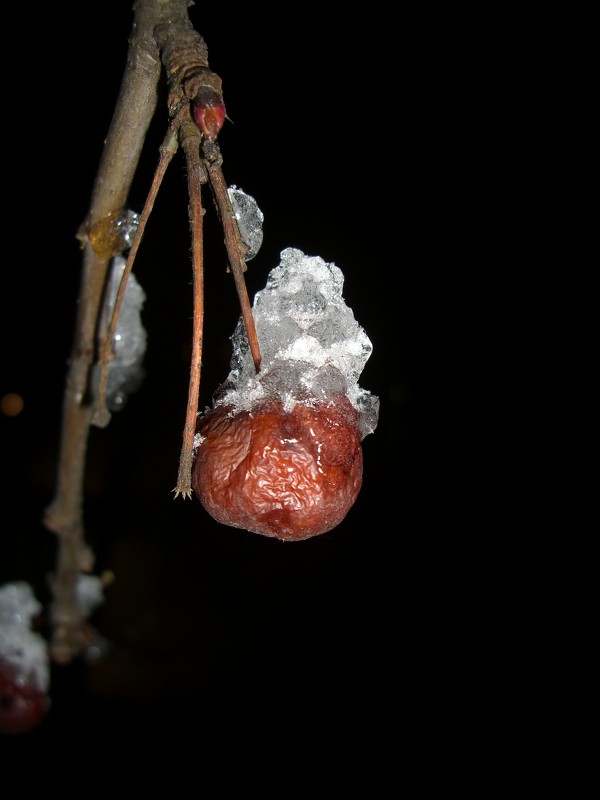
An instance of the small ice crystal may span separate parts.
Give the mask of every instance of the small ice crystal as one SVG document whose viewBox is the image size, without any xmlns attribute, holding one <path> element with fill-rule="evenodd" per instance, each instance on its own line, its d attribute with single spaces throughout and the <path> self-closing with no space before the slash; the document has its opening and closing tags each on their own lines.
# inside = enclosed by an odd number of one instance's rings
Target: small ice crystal
<svg viewBox="0 0 600 800">
<path fill-rule="evenodd" d="M 31 620 L 42 612 L 42 606 L 37 600 L 30 585 L 23 581 L 0 585 L 0 659 L 10 663 L 24 680 L 31 679 L 38 689 L 44 691 L 48 689 L 50 680 L 49 667 L 49 658 L 45 640 L 41 635 L 31 630 Z"/>
<path fill-rule="evenodd" d="M 145 375 L 142 365 L 146 349 L 147 335 L 142 323 L 140 313 L 146 298 L 145 293 L 132 272 L 129 276 L 120 312 L 114 338 L 114 357 L 109 367 L 106 395 L 107 406 L 112 413 L 122 409 L 129 394 L 137 390 L 141 384 Z M 123 256 L 117 256 L 113 259 L 110 283 L 104 309 L 105 325 L 108 326 L 126 261 Z M 99 378 L 99 369 L 96 368 L 96 382 Z"/>
<path fill-rule="evenodd" d="M 232 338 L 233 352 L 229 376 L 214 401 L 214 405 L 231 404 L 234 411 L 250 410 L 256 402 L 269 397 L 279 397 L 290 410 L 296 402 L 314 398 L 327 400 L 342 392 L 361 413 L 361 430 L 363 437 L 374 431 L 378 421 L 379 399 L 358 385 L 358 379 L 372 351 L 371 342 L 342 297 L 344 278 L 342 271 L 333 263 L 327 263 L 319 256 L 306 256 L 300 249 L 288 248 L 281 252 L 281 264 L 269 273 L 265 289 L 256 293 L 253 306 L 253 312 L 262 358 L 261 370 L 257 375 L 241 317 Z"/>
<path fill-rule="evenodd" d="M 243 260 L 248 261 L 255 257 L 260 249 L 263 239 L 263 226 L 264 216 L 255 199 L 236 187 L 237 186 L 228 187 L 228 192 L 234 214 L 243 242 L 250 248 Z"/>
<path fill-rule="evenodd" d="M 140 218 L 140 214 L 131 210 L 127 209 L 116 217 L 114 224 L 120 236 L 127 248 L 130 248 L 138 228 Z"/>
</svg>

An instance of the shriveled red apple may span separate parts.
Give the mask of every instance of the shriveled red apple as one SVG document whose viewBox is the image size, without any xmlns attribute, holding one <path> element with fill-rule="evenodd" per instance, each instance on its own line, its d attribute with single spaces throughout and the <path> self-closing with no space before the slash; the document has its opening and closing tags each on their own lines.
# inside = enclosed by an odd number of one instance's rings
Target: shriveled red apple
<svg viewBox="0 0 600 800">
<path fill-rule="evenodd" d="M 48 695 L 36 685 L 34 681 L 20 674 L 12 664 L 0 659 L 0 733 L 12 734 L 25 733 L 38 725 L 48 712 L 50 705 Z"/>
<path fill-rule="evenodd" d="M 220 523 L 282 540 L 304 540 L 331 530 L 343 520 L 354 503 L 361 488 L 363 465 L 358 413 L 345 395 L 340 394 L 327 401 L 296 402 L 288 412 L 280 399 L 271 399 L 259 402 L 249 411 L 234 412 L 230 406 L 218 405 L 199 418 L 200 441 L 194 463 L 192 480 L 194 492 L 208 513 Z"/>
</svg>

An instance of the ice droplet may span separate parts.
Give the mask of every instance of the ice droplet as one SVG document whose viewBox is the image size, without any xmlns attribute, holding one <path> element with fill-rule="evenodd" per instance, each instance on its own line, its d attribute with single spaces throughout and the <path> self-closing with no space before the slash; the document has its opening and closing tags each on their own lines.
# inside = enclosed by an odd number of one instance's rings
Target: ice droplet
<svg viewBox="0 0 600 800">
<path fill-rule="evenodd" d="M 107 408 L 112 412 L 120 411 L 125 405 L 129 394 L 137 390 L 145 377 L 145 372 L 142 366 L 147 344 L 147 334 L 142 322 L 140 313 L 146 298 L 145 293 L 132 272 L 129 276 L 119 316 L 114 338 L 114 357 L 109 366 L 106 395 Z M 127 259 L 122 256 L 115 256 L 112 261 L 110 282 L 104 308 L 104 327 L 108 326 Z M 100 371 L 98 365 L 94 369 L 93 385 L 97 387 Z"/>
<path fill-rule="evenodd" d="M 114 222 L 115 227 L 127 249 L 132 247 L 131 246 L 139 225 L 140 214 L 129 209 L 126 209 L 117 216 Z"/>
<path fill-rule="evenodd" d="M 101 578 L 95 575 L 84 573 L 80 573 L 76 585 L 76 597 L 83 614 L 86 618 L 90 616 L 97 607 L 104 603 L 104 588 Z"/>
<path fill-rule="evenodd" d="M 227 189 L 242 240 L 250 248 L 243 260 L 248 261 L 255 257 L 260 249 L 263 239 L 263 226 L 264 216 L 255 199 L 234 185 Z"/>
</svg>

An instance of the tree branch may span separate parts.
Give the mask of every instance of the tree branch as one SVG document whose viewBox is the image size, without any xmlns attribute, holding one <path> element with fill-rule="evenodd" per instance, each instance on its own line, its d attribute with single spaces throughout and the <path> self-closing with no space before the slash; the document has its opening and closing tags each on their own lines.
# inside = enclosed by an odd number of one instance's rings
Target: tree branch
<svg viewBox="0 0 600 800">
<path fill-rule="evenodd" d="M 93 555 L 86 544 L 83 521 L 83 490 L 87 447 L 94 405 L 90 384 L 90 374 L 99 349 L 99 323 L 110 261 L 125 248 L 116 231 L 114 221 L 124 209 L 148 129 L 157 105 L 157 88 L 161 70 L 161 62 L 155 35 L 157 25 L 167 22 L 172 16 L 187 13 L 188 0 L 136 0 L 133 10 L 134 15 L 124 76 L 93 188 L 90 209 L 77 234 L 84 247 L 82 276 L 73 346 L 65 389 L 56 493 L 44 516 L 44 525 L 60 536 L 59 548 L 53 586 L 54 598 L 51 611 L 53 629 L 52 656 L 57 662 L 66 663 L 79 653 L 86 642 L 81 613 L 76 600 L 76 585 L 79 573 L 93 569 Z"/>
<path fill-rule="evenodd" d="M 200 185 L 209 177 L 224 228 L 226 246 L 257 370 L 260 366 L 260 352 L 243 277 L 243 246 L 230 204 L 215 140 L 226 116 L 219 77 L 208 68 L 208 54 L 205 42 L 193 27 L 188 14 L 189 0 L 137 0 L 123 81 L 94 184 L 90 208 L 77 234 L 84 248 L 83 269 L 73 347 L 65 389 L 56 494 L 44 515 L 44 525 L 60 536 L 51 610 L 52 637 L 51 652 L 53 660 L 66 664 L 87 645 L 86 616 L 77 603 L 77 583 L 81 572 L 92 571 L 95 557 L 86 544 L 83 520 L 83 491 L 90 426 L 104 427 L 111 420 L 104 398 L 116 324 L 128 277 L 162 178 L 179 142 L 183 145 L 187 164 L 194 276 L 194 315 L 193 348 L 187 409 L 176 494 L 191 496 L 191 473 L 202 355 L 203 299 L 203 245 Z M 110 322 L 102 321 L 111 260 L 128 247 L 119 228 L 146 135 L 156 107 L 158 82 L 164 67 L 168 84 L 169 129 L 161 150 L 161 158 L 122 277 Z M 96 385 L 96 367 L 100 367 L 98 389 Z"/>
</svg>

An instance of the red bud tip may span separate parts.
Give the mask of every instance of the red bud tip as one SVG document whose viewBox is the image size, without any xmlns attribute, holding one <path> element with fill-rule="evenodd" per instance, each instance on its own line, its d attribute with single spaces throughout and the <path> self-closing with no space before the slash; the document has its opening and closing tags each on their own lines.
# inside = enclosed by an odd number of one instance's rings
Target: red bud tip
<svg viewBox="0 0 600 800">
<path fill-rule="evenodd" d="M 195 121 L 203 134 L 211 141 L 215 141 L 224 123 L 226 116 L 226 111 L 224 103 L 221 96 L 211 90 L 200 90 L 193 102 L 193 112 Z"/>
</svg>

